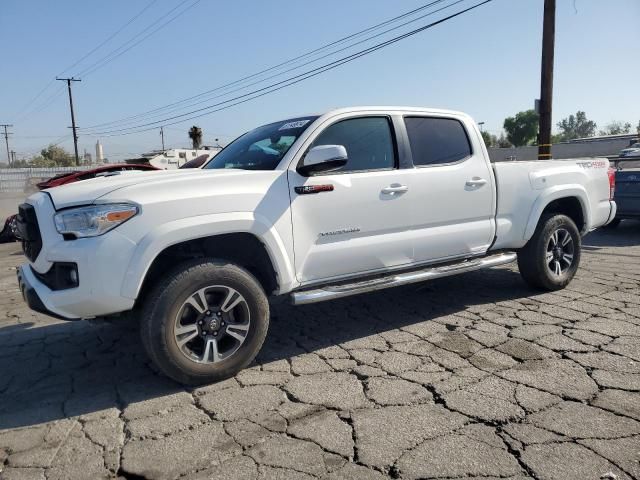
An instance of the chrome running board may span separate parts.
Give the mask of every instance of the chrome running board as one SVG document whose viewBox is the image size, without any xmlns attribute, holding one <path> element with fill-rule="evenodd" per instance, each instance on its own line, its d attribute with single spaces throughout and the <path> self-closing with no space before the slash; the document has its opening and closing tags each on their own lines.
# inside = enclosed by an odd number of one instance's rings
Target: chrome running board
<svg viewBox="0 0 640 480">
<path fill-rule="evenodd" d="M 353 295 L 419 282 L 506 264 L 515 261 L 517 257 L 516 253 L 502 253 L 477 259 L 467 260 L 458 263 L 432 267 L 361 281 L 336 285 L 330 285 L 318 288 L 293 292 L 290 296 L 293 305 L 302 305 L 340 298 Z"/>
</svg>

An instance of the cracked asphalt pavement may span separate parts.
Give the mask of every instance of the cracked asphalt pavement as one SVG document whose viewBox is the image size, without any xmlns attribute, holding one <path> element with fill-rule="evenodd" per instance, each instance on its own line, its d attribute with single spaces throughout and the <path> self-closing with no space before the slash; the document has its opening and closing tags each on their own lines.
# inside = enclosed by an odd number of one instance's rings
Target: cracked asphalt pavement
<svg viewBox="0 0 640 480">
<path fill-rule="evenodd" d="M 336 479 L 525 478 L 574 480 L 640 478 L 640 230 L 637 224 L 623 224 L 618 230 L 597 232 L 587 236 L 580 271 L 566 291 L 540 294 L 525 287 L 514 266 L 474 273 L 327 303 L 300 307 L 275 304 L 268 340 L 254 365 L 230 380 L 195 389 L 181 387 L 154 372 L 142 351 L 136 325 L 63 322 L 30 312 L 22 301 L 15 282 L 15 266 L 24 261 L 16 244 L 0 246 L 0 478 L 7 479 L 129 478 L 188 479 Z"/>
</svg>

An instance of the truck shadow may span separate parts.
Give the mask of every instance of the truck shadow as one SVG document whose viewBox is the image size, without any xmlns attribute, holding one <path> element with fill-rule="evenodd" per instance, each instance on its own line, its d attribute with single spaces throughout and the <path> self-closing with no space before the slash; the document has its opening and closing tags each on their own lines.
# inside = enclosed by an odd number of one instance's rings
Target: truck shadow
<svg viewBox="0 0 640 480">
<path fill-rule="evenodd" d="M 136 325 L 126 324 L 90 324 L 86 322 L 67 322 L 40 326 L 32 324 L 13 325 L 0 328 L 0 429 L 26 427 L 71 417 L 96 413 L 102 415 L 111 408 L 124 409 L 130 405 L 182 392 L 186 389 L 156 373 L 142 350 Z M 482 272 L 477 272 L 315 305 L 293 307 L 284 303 L 273 305 L 270 332 L 255 364 L 260 365 L 356 340 L 413 324 L 433 320 L 464 311 L 470 307 L 527 297 L 535 293 L 526 287 L 515 271 L 503 268 Z"/>
<path fill-rule="evenodd" d="M 600 250 L 604 247 L 615 247 L 640 246 L 640 222 L 632 220 L 623 220 L 617 228 L 613 229 L 606 228 L 597 230 L 587 235 L 583 240 L 583 248 L 588 251 L 595 251 Z"/>
</svg>

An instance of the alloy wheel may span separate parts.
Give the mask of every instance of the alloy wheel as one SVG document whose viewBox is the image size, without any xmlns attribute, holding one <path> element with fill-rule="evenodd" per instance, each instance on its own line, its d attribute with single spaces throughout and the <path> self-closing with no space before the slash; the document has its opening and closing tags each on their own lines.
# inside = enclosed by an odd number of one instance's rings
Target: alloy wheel
<svg viewBox="0 0 640 480">
<path fill-rule="evenodd" d="M 569 231 L 561 227 L 553 232 L 548 241 L 546 250 L 545 261 L 551 273 L 556 276 L 562 276 L 573 264 L 575 251 L 575 247 L 573 239 Z"/>
<path fill-rule="evenodd" d="M 202 364 L 210 364 L 222 361 L 232 356 L 240 348 L 247 338 L 250 327 L 250 310 L 246 300 L 238 291 L 228 286 L 220 285 L 212 285 L 200 289 L 190 295 L 183 303 L 177 313 L 174 325 L 174 339 L 181 353 L 190 360 Z"/>
</svg>

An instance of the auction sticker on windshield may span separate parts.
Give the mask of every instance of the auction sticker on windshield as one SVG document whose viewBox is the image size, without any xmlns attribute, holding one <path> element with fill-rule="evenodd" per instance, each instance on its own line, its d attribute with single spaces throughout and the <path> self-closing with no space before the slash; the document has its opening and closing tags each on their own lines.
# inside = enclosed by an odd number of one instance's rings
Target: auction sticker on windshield
<svg viewBox="0 0 640 480">
<path fill-rule="evenodd" d="M 298 128 L 305 126 L 311 120 L 302 120 L 298 121 L 290 122 L 286 123 L 279 128 L 279 130 L 284 130 Z"/>
</svg>

